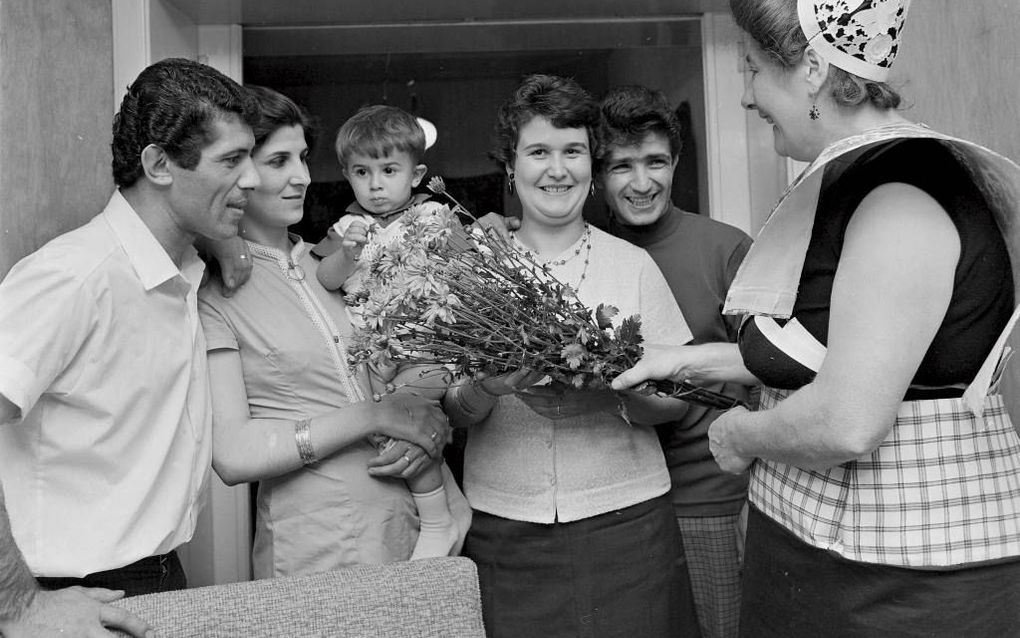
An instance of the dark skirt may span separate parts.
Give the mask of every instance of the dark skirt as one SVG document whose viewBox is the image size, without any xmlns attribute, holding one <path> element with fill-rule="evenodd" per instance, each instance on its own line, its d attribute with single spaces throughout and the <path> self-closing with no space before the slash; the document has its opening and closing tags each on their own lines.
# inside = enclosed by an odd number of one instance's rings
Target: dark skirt
<svg viewBox="0 0 1020 638">
<path fill-rule="evenodd" d="M 920 570 L 856 562 L 806 544 L 751 505 L 745 549 L 740 635 L 749 638 L 776 636 L 815 638 L 895 636 L 900 637 L 1002 637 L 1020 635 L 1020 559 L 955 570 Z"/>
<path fill-rule="evenodd" d="M 569 523 L 537 524 L 507 519 L 476 511 L 462 552 L 474 560 L 478 566 L 485 624 L 488 636 L 497 638 L 566 637 L 686 638 L 699 635 L 694 605 L 677 524 L 668 498 L 664 496 L 625 509 Z"/>
</svg>

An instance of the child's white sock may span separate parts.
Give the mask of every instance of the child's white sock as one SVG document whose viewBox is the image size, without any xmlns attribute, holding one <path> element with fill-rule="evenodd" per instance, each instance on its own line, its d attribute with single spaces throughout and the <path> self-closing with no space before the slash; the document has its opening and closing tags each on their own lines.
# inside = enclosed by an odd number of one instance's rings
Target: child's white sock
<svg viewBox="0 0 1020 638">
<path fill-rule="evenodd" d="M 422 558 L 441 556 L 447 556 L 454 547 L 458 537 L 458 532 L 456 524 L 451 515 L 447 504 L 445 488 L 441 485 L 434 490 L 422 494 L 411 492 L 417 508 L 420 521 L 419 536 L 410 560 Z"/>
</svg>

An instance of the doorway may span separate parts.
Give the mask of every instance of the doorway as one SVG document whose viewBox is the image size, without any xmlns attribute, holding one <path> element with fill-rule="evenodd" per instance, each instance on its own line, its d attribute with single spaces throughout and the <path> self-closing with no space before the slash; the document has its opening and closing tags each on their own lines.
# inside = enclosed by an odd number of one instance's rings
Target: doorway
<svg viewBox="0 0 1020 638">
<path fill-rule="evenodd" d="M 311 0 L 229 0 L 213 3 L 198 0 L 113 0 L 114 104 L 119 103 L 125 86 L 147 65 L 168 56 L 192 57 L 215 67 L 240 81 L 267 85 L 293 97 L 319 118 L 322 137 L 310 162 L 319 202 L 308 216 L 314 226 L 300 229 L 314 240 L 352 198 L 343 187 L 330 140 L 341 123 L 363 104 L 385 102 L 410 110 L 436 123 L 440 140 L 425 158 L 432 172 L 462 185 L 465 202 L 481 213 L 492 209 L 513 214 L 515 205 L 504 194 L 502 171 L 486 157 L 497 105 L 527 73 L 542 72 L 573 76 L 596 95 L 617 84 L 641 84 L 662 90 L 673 105 L 689 104 L 691 122 L 685 160 L 689 197 L 687 207 L 753 233 L 782 189 L 785 166 L 775 161 L 770 140 L 752 132 L 738 101 L 743 86 L 738 39 L 724 0 L 587 0 L 584 4 L 563 0 L 441 0 L 411 4 L 398 0 L 334 3 Z M 225 487 L 215 476 L 194 537 L 181 554 L 195 586 L 250 578 L 250 502 L 248 486 Z M 599 210 L 585 212 L 597 223 Z M 674 194 L 681 195 L 686 188 L 674 186 Z"/>
<path fill-rule="evenodd" d="M 642 84 L 663 91 L 684 118 L 685 149 L 676 173 L 673 193 L 676 204 L 689 211 L 700 211 L 707 174 L 705 147 L 704 85 L 700 20 L 694 16 L 650 20 L 643 18 L 605 18 L 581 20 L 510 20 L 404 26 L 370 25 L 330 29 L 336 38 L 324 39 L 319 28 L 305 34 L 307 49 L 290 43 L 303 29 L 293 27 L 285 38 L 276 27 L 244 27 L 243 81 L 273 88 L 301 103 L 317 120 L 319 139 L 309 161 L 313 182 L 309 190 L 305 218 L 296 231 L 310 241 L 318 240 L 354 198 L 347 183 L 342 179 L 332 143 L 339 126 L 364 104 L 391 104 L 427 119 L 437 126 L 438 140 L 425 155 L 430 175 L 442 175 L 451 193 L 474 213 L 498 212 L 514 216 L 520 212 L 517 200 L 508 196 L 504 169 L 488 158 L 497 108 L 524 76 L 537 72 L 572 77 L 597 97 L 616 84 Z M 589 198 L 584 215 L 596 225 L 604 226 L 608 216 L 600 198 Z"/>
</svg>

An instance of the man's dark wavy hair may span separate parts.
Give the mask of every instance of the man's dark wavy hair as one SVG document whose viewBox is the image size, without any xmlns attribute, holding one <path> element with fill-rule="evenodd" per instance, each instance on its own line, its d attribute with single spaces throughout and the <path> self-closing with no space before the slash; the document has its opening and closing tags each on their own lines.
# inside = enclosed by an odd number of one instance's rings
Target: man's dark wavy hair
<svg viewBox="0 0 1020 638">
<path fill-rule="evenodd" d="M 216 120 L 233 114 L 252 127 L 258 120 L 258 109 L 251 97 L 235 82 L 212 67 L 182 58 L 167 58 L 147 67 L 128 88 L 113 122 L 112 165 L 114 181 L 120 188 L 131 187 L 142 176 L 141 153 L 150 143 L 159 147 L 178 165 L 187 169 L 194 169 L 200 160 L 202 149 L 213 141 L 213 124 Z"/>
<path fill-rule="evenodd" d="M 600 154 L 596 157 L 600 166 L 611 148 L 618 146 L 636 146 L 641 144 L 649 133 L 661 134 L 668 139 L 671 157 L 676 158 L 682 150 L 682 141 L 680 125 L 664 94 L 640 85 L 625 85 L 610 89 L 599 103 L 601 116 L 598 131 Z"/>
</svg>

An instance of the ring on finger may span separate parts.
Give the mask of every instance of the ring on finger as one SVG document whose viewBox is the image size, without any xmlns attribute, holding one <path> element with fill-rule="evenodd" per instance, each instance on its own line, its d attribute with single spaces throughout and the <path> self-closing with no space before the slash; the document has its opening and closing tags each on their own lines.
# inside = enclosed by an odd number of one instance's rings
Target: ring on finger
<svg viewBox="0 0 1020 638">
<path fill-rule="evenodd" d="M 405 454 L 401 457 L 407 462 L 407 466 L 408 465 L 412 464 L 412 460 L 410 458 L 407 454 Z"/>
<path fill-rule="evenodd" d="M 437 431 L 433 430 L 430 435 L 430 439 L 434 442 L 436 442 L 439 436 Z"/>
</svg>

